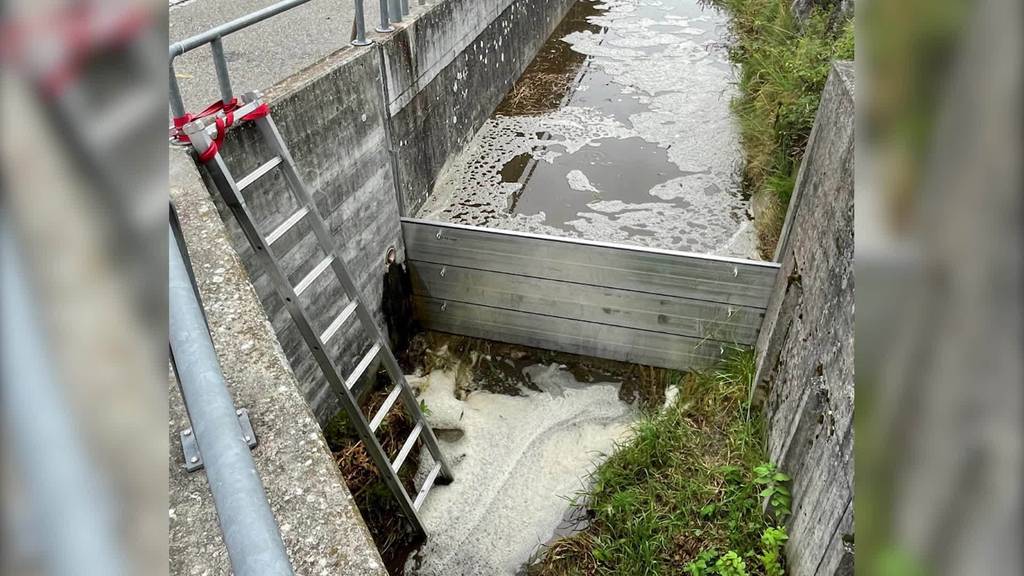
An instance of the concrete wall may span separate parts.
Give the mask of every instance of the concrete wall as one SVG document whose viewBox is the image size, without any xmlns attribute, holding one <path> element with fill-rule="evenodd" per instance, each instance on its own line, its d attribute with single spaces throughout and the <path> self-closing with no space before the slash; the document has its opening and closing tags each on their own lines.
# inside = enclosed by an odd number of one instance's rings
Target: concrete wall
<svg viewBox="0 0 1024 576">
<path fill-rule="evenodd" d="M 380 303 L 386 250 L 392 245 L 401 250 L 402 245 L 379 88 L 379 61 L 375 50 L 366 49 L 341 52 L 279 84 L 267 93 L 273 116 L 296 161 L 298 171 L 311 190 L 318 209 L 338 242 L 351 274 L 378 321 L 382 325 Z M 322 423 L 340 407 L 252 250 L 212 183 L 208 183 L 229 231 L 234 249 L 240 254 L 298 380 L 298 386 Z M 297 209 L 280 172 L 276 171 L 245 190 L 245 197 L 265 233 Z M 228 134 L 221 153 L 236 178 L 243 176 L 271 157 L 253 124 L 245 124 Z M 302 296 L 316 326 L 324 329 L 349 301 L 331 274 L 325 274 Z M 282 260 L 294 284 L 323 257 L 307 227 L 301 224 L 275 245 L 276 249 L 294 245 Z M 354 321 L 329 343 L 329 352 L 344 375 L 352 369 L 369 343 Z"/>
<path fill-rule="evenodd" d="M 391 34 L 377 37 L 378 45 L 343 50 L 266 91 L 273 115 L 319 208 L 342 247 L 347 265 L 381 326 L 382 277 L 387 249 L 393 245 L 404 259 L 399 217 L 401 201 L 408 212 L 421 205 L 447 159 L 460 150 L 489 115 L 574 0 L 446 0 L 433 5 L 415 7 L 412 17 Z M 333 415 L 339 406 L 235 221 L 216 193 L 218 208 L 228 227 L 233 246 L 242 257 L 298 379 L 300 388 L 321 422 Z M 267 231 L 296 209 L 279 174 L 262 180 L 245 190 L 246 198 Z M 237 179 L 270 157 L 253 126 L 243 126 L 229 133 L 221 153 Z M 308 291 L 306 306 L 323 329 L 348 302 L 336 283 L 318 282 Z M 297 240 L 306 230 L 298 226 L 281 244 L 296 246 L 285 257 L 285 268 L 296 282 L 322 258 L 309 237 Z M 328 353 L 337 358 L 340 371 L 347 375 L 369 344 L 353 321 L 344 335 L 333 339 Z M 381 68 L 385 70 L 386 85 L 381 84 Z"/>
<path fill-rule="evenodd" d="M 854 277 L 853 273 L 854 79 L 852 62 L 835 64 L 824 91 L 809 143 L 799 174 L 777 257 L 782 267 L 758 342 L 758 384 L 767 391 L 768 450 L 770 459 L 793 478 L 791 489 L 793 496 L 787 551 L 790 575 L 796 576 L 853 574 L 853 345 Z"/>
<path fill-rule="evenodd" d="M 404 205 L 403 215 L 413 216 L 425 200 L 445 163 L 462 149 L 493 111 L 575 0 L 450 0 L 438 4 L 384 43 L 388 93 L 402 201 Z"/>
<path fill-rule="evenodd" d="M 239 257 L 232 247 L 225 227 L 190 158 L 183 150 L 170 150 L 171 199 L 179 216 L 195 279 L 198 284 L 220 364 L 236 407 L 248 409 L 259 444 L 253 451 L 254 460 L 296 574 L 317 575 L 385 576 L 384 566 L 310 410 L 302 395 Z M 172 375 L 169 381 L 169 500 L 168 543 L 171 575 L 229 574 L 230 567 L 205 472 L 186 473 L 178 434 L 190 425 L 175 381 Z"/>
</svg>

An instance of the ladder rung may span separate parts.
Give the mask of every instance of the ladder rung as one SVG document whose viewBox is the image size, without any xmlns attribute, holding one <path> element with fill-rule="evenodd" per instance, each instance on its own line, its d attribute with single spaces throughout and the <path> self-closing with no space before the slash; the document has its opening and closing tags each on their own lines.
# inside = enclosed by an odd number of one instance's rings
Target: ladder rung
<svg viewBox="0 0 1024 576">
<path fill-rule="evenodd" d="M 392 465 L 392 470 L 397 474 L 408 455 L 411 451 L 423 427 L 423 421 L 421 420 L 415 426 Z"/>
<path fill-rule="evenodd" d="M 237 184 L 238 190 L 241 191 L 265 175 L 281 163 L 282 160 L 280 156 L 275 156 L 270 160 L 261 165 L 255 170 L 238 181 Z"/>
<path fill-rule="evenodd" d="M 295 290 L 296 295 L 301 295 L 330 265 L 334 259 L 334 255 L 329 255 L 321 261 L 296 285 Z"/>
<path fill-rule="evenodd" d="M 326 344 L 347 321 L 351 316 L 358 305 L 358 300 L 352 300 L 341 312 L 336 318 L 321 335 L 321 342 Z"/>
<path fill-rule="evenodd" d="M 294 213 L 272 231 L 266 238 L 266 243 L 271 246 L 285 234 L 309 213 L 309 208 L 304 206 Z"/>
<path fill-rule="evenodd" d="M 418 511 L 435 481 L 442 467 L 440 462 L 437 462 L 426 477 L 420 490 L 417 495 L 412 507 Z"/>
<path fill-rule="evenodd" d="M 351 390 L 355 384 L 362 376 L 370 364 L 375 358 L 379 352 L 381 347 L 380 342 L 374 344 L 362 359 L 348 378 L 347 378 L 345 383 L 347 388 Z"/>
<path fill-rule="evenodd" d="M 385 418 L 397 399 L 402 390 L 401 384 L 395 384 L 391 392 L 372 419 L 369 425 L 371 431 L 374 433 Z"/>
</svg>

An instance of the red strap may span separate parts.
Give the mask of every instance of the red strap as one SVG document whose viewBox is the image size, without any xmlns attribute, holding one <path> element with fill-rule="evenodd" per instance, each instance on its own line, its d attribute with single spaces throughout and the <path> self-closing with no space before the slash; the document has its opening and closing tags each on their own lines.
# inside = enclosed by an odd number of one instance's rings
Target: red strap
<svg viewBox="0 0 1024 576">
<path fill-rule="evenodd" d="M 230 102 L 231 108 L 224 116 L 216 116 L 215 121 L 217 132 L 210 145 L 206 150 L 199 154 L 199 160 L 204 163 L 208 162 L 215 157 L 223 140 L 228 128 L 235 124 L 234 111 L 237 107 L 237 102 L 235 98 Z M 269 104 L 263 103 L 247 114 L 241 117 L 241 121 L 249 121 L 264 117 L 269 114 Z M 208 108 L 197 117 L 200 118 L 207 115 Z"/>
<path fill-rule="evenodd" d="M 184 126 L 190 122 L 213 115 L 223 111 L 230 113 L 239 107 L 237 98 L 232 98 L 229 102 L 217 101 L 195 115 L 187 113 L 182 116 L 173 118 L 174 134 L 175 139 L 186 144 L 189 140 L 182 130 Z"/>
</svg>

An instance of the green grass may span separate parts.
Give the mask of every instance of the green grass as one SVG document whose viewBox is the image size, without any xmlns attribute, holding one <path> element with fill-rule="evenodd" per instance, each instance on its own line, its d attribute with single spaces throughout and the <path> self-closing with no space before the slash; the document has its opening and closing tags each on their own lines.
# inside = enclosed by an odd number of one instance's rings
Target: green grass
<svg viewBox="0 0 1024 576">
<path fill-rule="evenodd" d="M 591 523 L 583 531 L 554 542 L 531 568 L 531 575 L 550 576 L 608 574 L 635 576 L 669 574 L 781 574 L 780 533 L 767 531 L 775 526 L 774 519 L 763 514 L 761 504 L 767 497 L 782 511 L 788 506 L 787 478 L 764 464 L 762 421 L 745 417 L 748 388 L 754 373 L 753 352 L 735 349 L 712 371 L 682 376 L 679 380 L 680 393 L 674 403 L 662 412 L 647 414 L 634 427 L 632 438 L 593 472 L 591 489 L 578 500 L 589 512 Z M 743 564 L 743 572 L 729 570 L 739 564 Z M 765 535 L 776 540 L 763 544 Z M 774 569 L 766 569 L 762 556 Z"/>
<path fill-rule="evenodd" d="M 789 12 L 790 0 L 707 0 L 710 4 L 724 9 L 730 14 L 730 28 L 733 38 L 730 48 L 731 59 L 741 67 L 739 95 L 732 104 L 738 120 L 745 154 L 744 187 L 749 193 L 761 195 L 766 214 L 757 221 L 762 256 L 771 257 L 778 239 L 801 159 L 807 144 L 821 94 L 833 60 L 854 58 L 853 20 L 838 21 L 834 15 L 817 10 L 800 26 Z"/>
</svg>

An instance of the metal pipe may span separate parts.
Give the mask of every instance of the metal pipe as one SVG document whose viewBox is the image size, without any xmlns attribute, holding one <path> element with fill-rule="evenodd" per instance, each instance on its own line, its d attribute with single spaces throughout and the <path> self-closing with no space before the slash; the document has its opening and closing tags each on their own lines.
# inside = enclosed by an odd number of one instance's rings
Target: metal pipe
<svg viewBox="0 0 1024 576">
<path fill-rule="evenodd" d="M 389 14 L 391 18 L 391 22 L 398 23 L 402 21 L 402 13 L 401 0 L 389 0 Z"/>
<path fill-rule="evenodd" d="M 226 60 L 223 48 L 222 39 L 219 37 L 211 41 L 210 45 L 222 102 L 227 105 L 233 98 L 233 92 Z"/>
<path fill-rule="evenodd" d="M 410 11 L 409 0 L 401 0 L 401 5 L 403 17 L 409 15 Z"/>
<path fill-rule="evenodd" d="M 217 26 L 199 34 L 170 45 L 169 50 L 169 58 L 173 59 L 194 49 L 209 43 L 216 39 L 238 31 L 280 13 L 310 1 L 311 0 L 282 0 L 282 1 Z"/>
<path fill-rule="evenodd" d="M 180 118 L 186 114 L 185 107 L 182 98 L 173 63 L 173 58 L 169 63 L 169 82 L 170 86 L 169 93 L 169 104 L 174 118 Z"/>
<path fill-rule="evenodd" d="M 123 547 L 119 540 L 116 500 L 110 490 L 109 479 L 90 457 L 79 422 L 75 420 L 67 390 L 57 378 L 56 364 L 38 315 L 39 308 L 17 238 L 7 216 L 0 214 L 0 339 L 4 361 L 0 363 L 0 420 L 6 464 L 10 464 L 10 477 L 20 479 L 11 495 L 24 499 L 24 517 L 15 517 L 13 526 L 26 533 L 31 555 L 37 554 L 42 573 L 60 576 L 79 574 L 101 574 L 115 576 L 127 574 Z"/>
<path fill-rule="evenodd" d="M 365 16 L 364 9 L 364 0 L 354 0 L 354 12 L 355 34 L 355 38 L 351 43 L 357 46 L 364 46 L 371 43 L 366 38 Z"/>
<path fill-rule="evenodd" d="M 379 25 L 376 29 L 377 32 L 382 33 L 394 32 L 394 27 L 390 25 L 389 12 L 389 0 L 379 0 L 379 5 L 380 21 Z"/>
<path fill-rule="evenodd" d="M 169 336 L 171 352 L 181 391 L 208 478 L 224 540 L 234 573 L 239 576 L 274 575 L 293 575 L 286 551 L 248 447 L 241 435 L 234 405 L 226 386 L 197 295 L 194 290 L 173 229 L 169 225 Z"/>
</svg>

